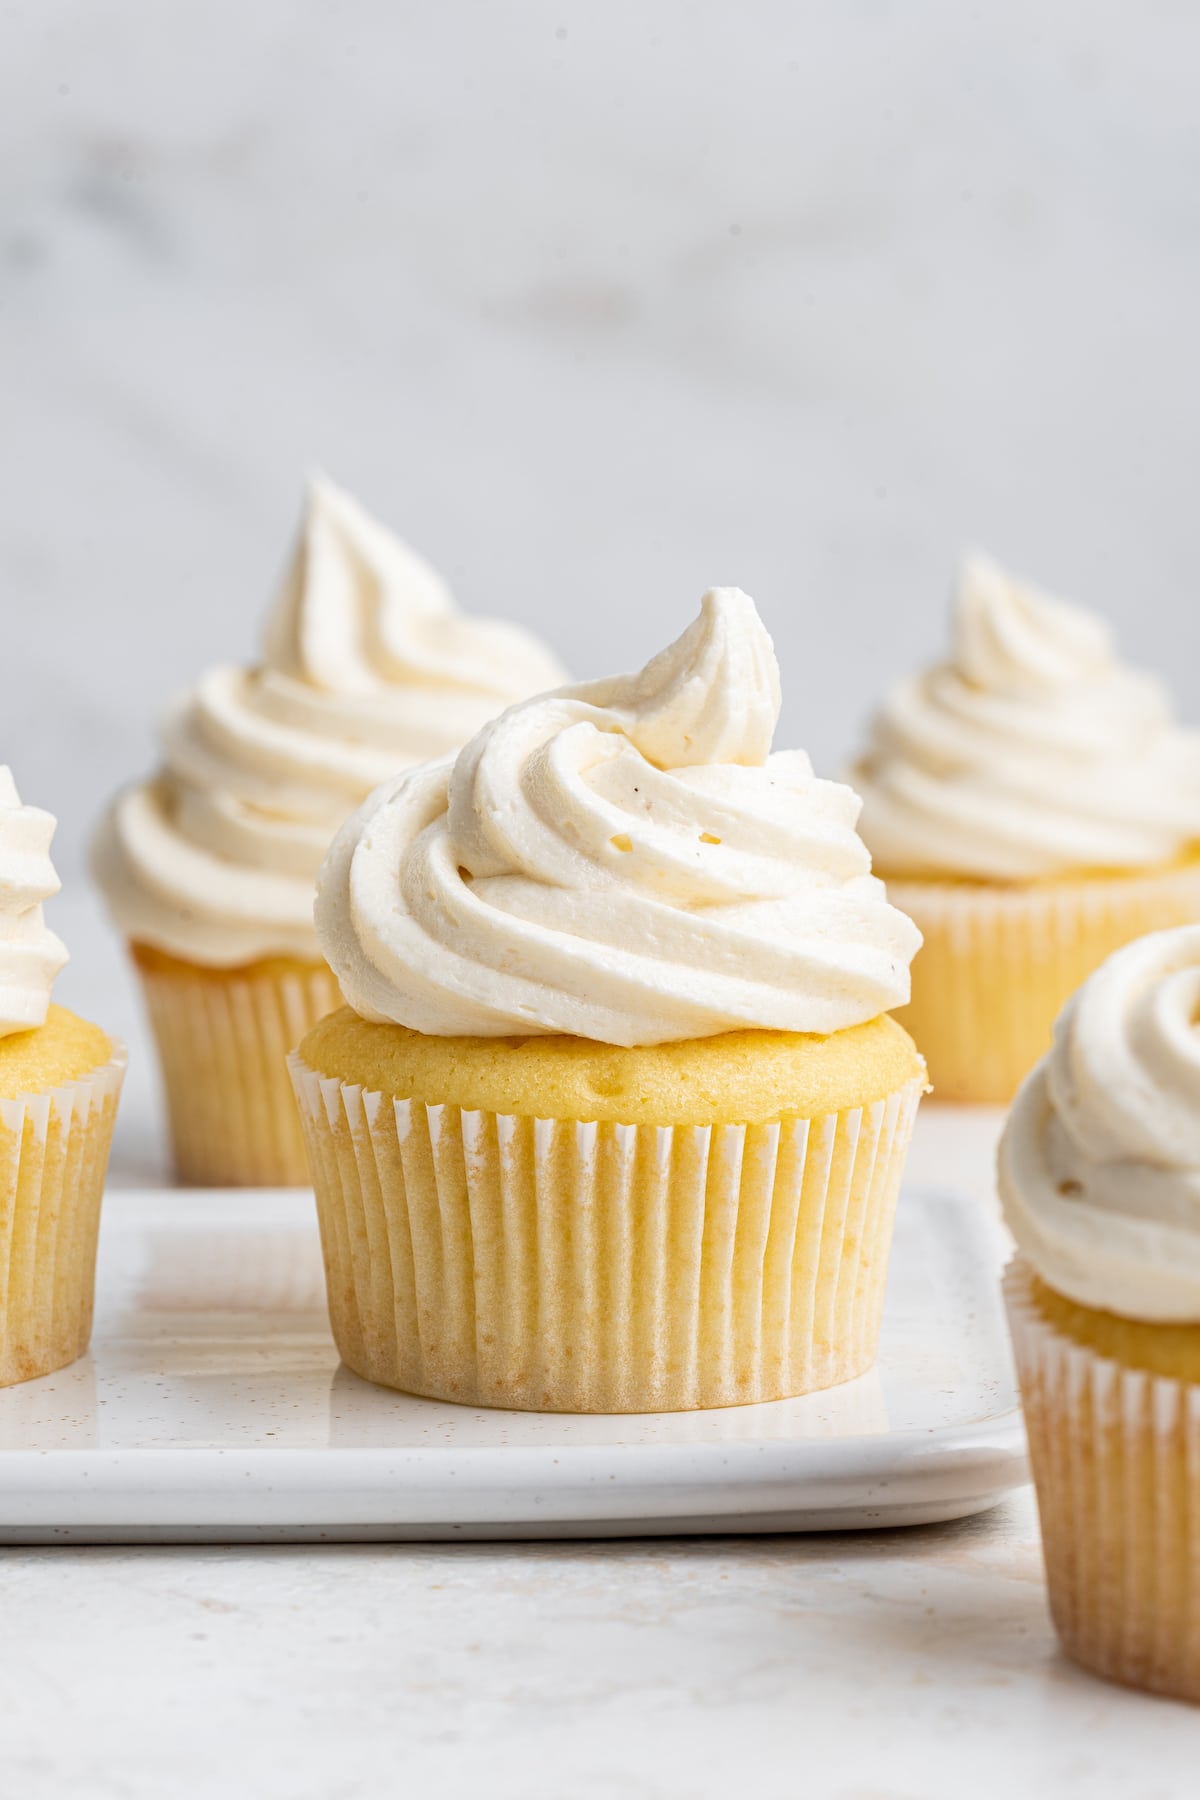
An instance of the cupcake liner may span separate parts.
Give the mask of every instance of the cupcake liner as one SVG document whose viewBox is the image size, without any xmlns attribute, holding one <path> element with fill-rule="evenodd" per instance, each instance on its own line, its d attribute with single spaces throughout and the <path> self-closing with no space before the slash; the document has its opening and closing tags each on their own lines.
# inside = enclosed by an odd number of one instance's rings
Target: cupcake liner
<svg viewBox="0 0 1200 1800">
<path fill-rule="evenodd" d="M 1134 1370 L 1072 1341 L 1045 1318 L 1035 1303 L 1030 1266 L 1016 1257 L 1005 1274 L 1005 1295 L 1025 1413 L 1040 1515 L 1052 1617 L 1064 1648 L 1077 1662 L 1112 1681 L 1200 1702 L 1200 1385 Z"/>
<path fill-rule="evenodd" d="M 914 919 L 925 939 L 912 967 L 912 1003 L 895 1014 L 926 1057 L 931 1085 L 937 1098 L 977 1102 L 1007 1103 L 1026 1074 L 1051 1045 L 1054 1022 L 1066 1001 L 1092 972 L 1119 947 L 1148 932 L 1200 919 L 1200 860 L 1143 875 L 1098 876 L 1042 885 L 1007 887 L 888 881 L 888 900 Z"/>
<path fill-rule="evenodd" d="M 114 1122 L 127 1059 L 124 1048 L 115 1043 L 109 1062 L 75 1081 L 40 1094 L 0 1100 L 0 1387 L 26 1381 L 68 1364 L 83 1354 L 90 1339 L 100 1207 Z"/>
<path fill-rule="evenodd" d="M 870 1368 L 876 1354 L 895 1202 L 923 1077 L 870 1105 L 819 1118 L 750 1126 L 664 1127 L 544 1120 L 394 1099 L 314 1072 L 297 1053 L 289 1059 L 313 1170 L 335 1340 L 348 1367 L 376 1382 L 433 1398 L 524 1410 L 620 1413 L 728 1406 L 791 1396 L 844 1381 Z"/>
<path fill-rule="evenodd" d="M 173 1161 L 180 1182 L 200 1186 L 307 1186 L 309 1178 L 302 1133 L 286 1065 L 287 1056 L 314 1024 L 342 1003 L 337 980 L 327 966 L 239 971 L 161 968 L 136 961 L 158 1049 L 167 1103 Z"/>
</svg>

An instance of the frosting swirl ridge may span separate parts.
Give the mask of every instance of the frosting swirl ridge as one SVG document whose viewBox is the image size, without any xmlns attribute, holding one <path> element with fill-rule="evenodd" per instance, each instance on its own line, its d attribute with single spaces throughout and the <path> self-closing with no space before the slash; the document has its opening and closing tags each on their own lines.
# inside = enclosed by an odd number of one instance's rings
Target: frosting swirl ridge
<svg viewBox="0 0 1200 1800">
<path fill-rule="evenodd" d="M 1005 1130 L 999 1157 L 999 1183 L 1006 1219 L 1022 1252 L 1050 1287 L 1085 1305 L 1148 1321 L 1200 1321 L 1200 924 L 1150 934 L 1117 951 L 1077 992 L 1058 1019 L 1053 1049 L 1022 1086 Z"/>
<path fill-rule="evenodd" d="M 68 959 L 64 944 L 44 924 L 42 903 L 59 891 L 60 884 L 49 855 L 56 820 L 42 809 L 22 805 L 10 770 L 0 765 L 0 1037 L 35 1028 L 45 1023 L 54 979 Z"/>
<path fill-rule="evenodd" d="M 893 689 L 873 720 L 868 747 L 850 777 L 865 799 L 861 830 L 878 864 L 889 876 L 962 876 L 995 881 L 1022 881 L 1094 869 L 1129 869 L 1173 861 L 1200 841 L 1200 734 L 1176 726 L 1167 693 L 1153 677 L 1120 664 L 1104 622 L 1013 578 L 980 555 L 965 561 L 955 601 L 951 659 Z"/>
<path fill-rule="evenodd" d="M 915 926 L 889 904 L 855 828 L 860 801 L 846 786 L 817 779 L 803 752 L 769 753 L 781 697 L 773 648 L 751 600 L 738 589 L 713 589 L 693 626 L 638 674 L 566 687 L 515 706 L 487 726 L 454 758 L 420 768 L 381 788 L 337 836 L 318 883 L 317 933 L 349 1003 L 368 1019 L 397 1022 L 433 1035 L 563 1033 L 626 1046 L 666 1042 L 749 1027 L 825 1034 L 871 1018 L 909 998 L 908 966 L 921 940 Z"/>
<path fill-rule="evenodd" d="M 214 668 L 168 710 L 161 727 L 162 767 L 155 778 L 118 796 L 93 849 L 96 872 L 117 922 L 127 936 L 203 964 L 230 965 L 274 954 L 319 955 L 311 914 L 315 877 L 335 829 L 388 775 L 459 747 L 489 718 L 514 700 L 561 678 L 560 665 L 537 640 L 516 626 L 459 615 L 441 576 L 331 483 L 317 476 L 310 484 L 301 531 L 265 634 L 259 666 Z"/>
</svg>

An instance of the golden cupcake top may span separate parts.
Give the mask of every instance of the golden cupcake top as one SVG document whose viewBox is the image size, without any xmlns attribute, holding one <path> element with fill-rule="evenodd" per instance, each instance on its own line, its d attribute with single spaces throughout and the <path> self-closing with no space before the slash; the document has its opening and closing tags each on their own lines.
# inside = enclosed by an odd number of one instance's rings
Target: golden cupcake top
<svg viewBox="0 0 1200 1800">
<path fill-rule="evenodd" d="M 58 892 L 60 884 L 49 854 L 56 823 L 53 815 L 22 803 L 9 768 L 0 765 L 0 1039 L 42 1026 L 46 1019 L 55 978 L 68 959 L 66 948 L 44 922 L 43 902 Z"/>
<path fill-rule="evenodd" d="M 462 616 L 438 573 L 328 480 L 311 481 L 299 534 L 264 636 L 261 660 L 251 668 L 223 666 L 209 671 L 169 709 L 161 727 L 162 764 L 155 777 L 120 794 L 98 833 L 94 851 L 95 872 L 117 925 L 128 938 L 205 966 L 230 966 L 273 956 L 319 957 L 311 911 L 316 874 L 336 828 L 376 785 L 396 771 L 455 749 L 508 703 L 561 679 L 561 666 L 541 643 L 516 625 Z"/>
<path fill-rule="evenodd" d="M 720 587 L 705 595 L 696 622 L 638 673 L 567 687 L 516 705 L 482 729 L 456 757 L 427 765 L 384 785 L 339 833 L 319 879 L 316 918 L 320 942 L 349 1002 L 364 1018 L 441 1036 L 567 1035 L 619 1046 L 657 1045 L 744 1029 L 827 1035 L 874 1018 L 909 998 L 909 965 L 921 939 L 912 921 L 890 906 L 855 827 L 860 801 L 848 787 L 816 778 L 806 754 L 770 751 L 780 704 L 779 675 L 771 640 L 747 594 Z"/>
<path fill-rule="evenodd" d="M 60 1006 L 49 1004 L 44 1021 L 37 1029 L 0 1037 L 0 1102 L 45 1094 L 103 1068 L 114 1055 L 114 1043 L 103 1029 Z M 0 1108 L 0 1128 L 6 1122 Z M 122 1050 L 120 1067 L 125 1066 Z"/>
<path fill-rule="evenodd" d="M 366 1021 L 348 1006 L 326 1017 L 306 1035 L 300 1050 L 305 1063 L 318 1074 L 425 1103 L 518 1116 L 656 1126 L 750 1125 L 794 1117 L 822 1117 L 887 1098 L 924 1074 L 924 1064 L 907 1033 L 886 1014 L 828 1038 L 766 1031 L 744 1031 L 659 1046 L 624 1049 L 577 1037 L 444 1037 Z"/>
<path fill-rule="evenodd" d="M 1053 1049 L 1026 1080 L 1015 1101 L 1001 1143 L 998 1168 L 1003 1212 L 1020 1251 L 1049 1289 L 1080 1305 L 1147 1322 L 1200 1322 L 1200 930 L 1200 924 L 1150 934 L 1117 951 L 1076 993 L 1057 1022 Z"/>
<path fill-rule="evenodd" d="M 1007 882 L 1030 881 L 1091 870 L 1126 870 L 1171 863 L 1200 842 L 1200 734 L 1177 726 L 1168 695 L 1156 679 L 1119 661 L 1108 627 L 1098 617 L 1015 578 L 981 555 L 964 562 L 954 602 L 950 656 L 946 661 L 897 685 L 881 705 L 851 779 L 864 799 L 861 829 L 877 865 L 886 875 Z"/>
</svg>

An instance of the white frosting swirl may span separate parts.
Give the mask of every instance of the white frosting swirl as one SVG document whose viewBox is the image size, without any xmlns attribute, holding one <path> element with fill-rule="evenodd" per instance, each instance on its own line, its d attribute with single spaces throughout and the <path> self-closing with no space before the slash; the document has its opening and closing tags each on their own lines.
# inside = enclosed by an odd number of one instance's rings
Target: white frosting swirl
<svg viewBox="0 0 1200 1800">
<path fill-rule="evenodd" d="M 1053 1049 L 1028 1078 L 1017 1097 L 1000 1146 L 999 1179 L 1005 1217 L 1021 1251 L 1050 1287 L 1082 1304 L 1147 1321 L 1200 1321 L 1200 924 L 1147 935 L 1117 952 L 1079 989 L 1058 1020 Z"/>
<path fill-rule="evenodd" d="M 802 752 L 769 754 L 781 697 L 773 647 L 750 599 L 736 588 L 708 592 L 696 623 L 639 674 L 570 687 L 516 706 L 484 728 L 458 756 L 388 783 L 339 833 L 320 877 L 316 914 L 321 943 L 348 1000 L 363 1016 L 439 1035 L 568 1034 L 626 1046 L 660 1043 L 751 1027 L 826 1034 L 872 1018 L 909 998 L 908 966 L 921 940 L 911 921 L 890 906 L 855 827 L 860 802 L 850 788 L 817 779 Z"/>
<path fill-rule="evenodd" d="M 864 798 L 861 830 L 877 864 L 888 875 L 971 877 L 991 881 L 1021 881 L 1096 869 L 1128 869 L 1173 861 L 1200 840 L 1200 735 L 1176 727 L 1167 695 L 1155 679 L 1118 663 L 1107 628 L 1097 618 L 1018 582 L 980 556 L 964 564 L 956 601 L 952 660 L 902 684 L 889 695 L 873 723 L 869 747 L 850 777 Z"/>
<path fill-rule="evenodd" d="M 50 846 L 56 823 L 52 814 L 22 804 L 9 768 L 0 766 L 0 1038 L 44 1024 L 55 978 L 68 959 L 63 943 L 44 924 L 42 903 L 59 891 L 60 884 L 50 859 Z"/>
<path fill-rule="evenodd" d="M 319 955 L 312 919 L 313 886 L 324 852 L 341 821 L 388 775 L 457 748 L 510 702 L 562 678 L 550 652 L 517 626 L 462 617 L 438 574 L 327 480 L 312 481 L 302 531 L 265 636 L 261 666 L 213 669 L 169 711 L 162 728 L 163 766 L 157 778 L 120 795 L 100 831 L 94 851 L 96 874 L 125 936 L 204 964 L 231 965 L 273 954 Z"/>
</svg>

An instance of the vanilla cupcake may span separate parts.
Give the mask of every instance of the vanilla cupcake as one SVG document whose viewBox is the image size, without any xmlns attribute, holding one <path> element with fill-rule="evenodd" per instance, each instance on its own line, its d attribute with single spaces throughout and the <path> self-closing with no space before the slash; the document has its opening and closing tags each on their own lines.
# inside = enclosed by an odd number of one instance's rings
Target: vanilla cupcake
<svg viewBox="0 0 1200 1800">
<path fill-rule="evenodd" d="M 1098 618 L 1019 583 L 979 556 L 965 563 L 955 604 L 951 660 L 895 688 L 874 720 L 868 749 L 849 777 L 864 798 L 861 831 L 894 901 L 921 927 L 925 945 L 914 966 L 912 1004 L 901 1016 L 927 1058 L 933 1089 L 940 1098 L 1003 1103 L 1049 1044 L 1055 1016 L 1075 988 L 1113 949 L 1148 931 L 1200 918 L 1200 734 L 1178 728 L 1159 682 L 1118 662 L 1107 627 Z"/>
<path fill-rule="evenodd" d="M 1000 1147 L 999 1180 L 1005 1216 L 1019 1249 L 1005 1282 L 1038 1496 L 1052 1611 L 1063 1645 L 1079 1662 L 1114 1680 L 1200 1701 L 1200 1596 L 1192 1576 L 1200 1561 L 1200 925 L 1152 934 L 1120 950 L 1091 977 L 1061 1015 L 1052 1052 L 1029 1077 L 1017 1097 Z"/>
<path fill-rule="evenodd" d="M 321 942 L 350 1005 L 310 1031 L 292 1062 L 320 1214 L 332 1323 L 342 1357 L 358 1374 L 412 1392 L 473 1404 L 586 1413 L 672 1410 L 769 1400 L 850 1379 L 875 1359 L 898 1181 L 925 1072 L 919 1054 L 886 1010 L 905 1001 L 918 932 L 888 901 L 854 828 L 860 802 L 848 788 L 816 778 L 802 752 L 770 753 L 780 686 L 772 644 L 747 595 L 716 589 L 689 630 L 641 673 L 563 689 L 512 708 L 458 754 L 384 785 L 338 836 L 320 877 L 316 917 Z"/>
<path fill-rule="evenodd" d="M 330 483 L 320 478 L 311 482 L 302 530 L 267 629 L 259 665 L 214 668 L 170 710 L 162 725 L 163 765 L 153 780 L 121 793 L 104 821 L 94 847 L 94 868 L 115 922 L 130 943 L 160 1052 L 177 1176 L 196 1184 L 293 1184 L 308 1178 L 285 1058 L 311 1025 L 340 1002 L 337 985 L 320 954 L 312 919 L 315 874 L 338 826 L 386 776 L 456 748 L 507 704 L 562 677 L 556 661 L 535 639 L 513 625 L 462 617 L 437 573 Z"/>
<path fill-rule="evenodd" d="M 63 944 L 44 924 L 42 903 L 60 889 L 48 852 L 56 822 L 48 813 L 21 804 L 10 770 L 0 766 L 0 1272 L 0 1387 L 46 1374 L 82 1356 L 91 1334 L 98 1224 L 106 1167 L 125 1064 L 124 1049 L 97 1027 L 50 1003 L 53 981 L 68 957 Z"/>
</svg>

